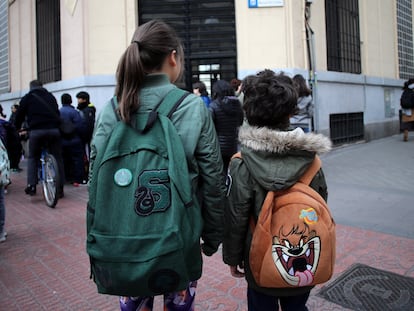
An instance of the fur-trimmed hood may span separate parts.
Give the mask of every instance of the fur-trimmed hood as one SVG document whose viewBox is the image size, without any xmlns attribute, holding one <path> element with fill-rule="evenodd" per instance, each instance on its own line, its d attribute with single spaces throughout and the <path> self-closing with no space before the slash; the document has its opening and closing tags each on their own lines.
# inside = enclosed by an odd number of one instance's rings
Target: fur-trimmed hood
<svg viewBox="0 0 414 311">
<path fill-rule="evenodd" d="M 330 139 L 321 134 L 306 133 L 305 134 L 301 128 L 297 128 L 291 131 L 280 131 L 274 130 L 264 127 L 256 127 L 245 125 L 239 129 L 239 139 L 242 145 L 257 151 L 265 151 L 273 153 L 282 154 L 292 151 L 298 150 L 307 151 L 320 154 L 330 151 L 332 145 Z"/>
<path fill-rule="evenodd" d="M 289 187 L 298 180 L 312 162 L 314 158 L 315 154 L 321 154 L 329 151 L 332 145 L 330 139 L 321 134 L 305 133 L 299 128 L 289 131 L 280 131 L 271 129 L 264 127 L 260 128 L 248 125 L 243 125 L 239 131 L 239 138 L 241 145 L 242 158 L 254 179 L 262 185 L 265 189 L 272 190 L 277 190 Z"/>
</svg>

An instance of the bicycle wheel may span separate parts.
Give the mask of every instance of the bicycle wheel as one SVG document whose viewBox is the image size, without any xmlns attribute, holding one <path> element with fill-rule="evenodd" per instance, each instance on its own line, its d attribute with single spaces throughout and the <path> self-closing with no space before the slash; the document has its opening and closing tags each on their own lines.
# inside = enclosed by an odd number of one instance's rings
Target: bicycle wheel
<svg viewBox="0 0 414 311">
<path fill-rule="evenodd" d="M 45 160 L 44 167 L 44 178 L 42 181 L 43 194 L 47 205 L 52 208 L 56 206 L 58 199 L 58 194 L 60 178 L 57 161 L 53 155 L 47 154 L 44 159 Z"/>
</svg>

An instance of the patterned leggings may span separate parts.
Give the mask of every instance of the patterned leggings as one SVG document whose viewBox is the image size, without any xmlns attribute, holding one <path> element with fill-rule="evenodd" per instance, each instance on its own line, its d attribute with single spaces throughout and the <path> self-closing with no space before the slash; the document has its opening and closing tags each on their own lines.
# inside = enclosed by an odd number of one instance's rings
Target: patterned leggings
<svg viewBox="0 0 414 311">
<path fill-rule="evenodd" d="M 181 291 L 170 293 L 164 295 L 164 311 L 194 311 L 194 304 L 197 282 L 198 281 L 194 281 L 189 284 L 187 289 Z M 154 301 L 154 297 L 120 297 L 120 311 L 152 311 Z"/>
</svg>

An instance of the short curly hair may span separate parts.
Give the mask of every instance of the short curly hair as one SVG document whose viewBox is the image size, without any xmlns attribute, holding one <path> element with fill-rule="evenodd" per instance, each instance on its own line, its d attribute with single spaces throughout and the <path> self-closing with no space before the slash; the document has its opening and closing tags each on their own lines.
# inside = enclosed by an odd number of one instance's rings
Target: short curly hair
<svg viewBox="0 0 414 311">
<path fill-rule="evenodd" d="M 298 95 L 293 82 L 291 78 L 283 73 L 277 74 L 271 70 L 267 69 L 253 75 L 247 76 L 243 81 L 244 102 L 243 107 L 248 123 L 253 126 L 266 127 L 274 129 L 279 129 L 286 130 L 289 126 L 289 118 L 296 112 Z"/>
</svg>

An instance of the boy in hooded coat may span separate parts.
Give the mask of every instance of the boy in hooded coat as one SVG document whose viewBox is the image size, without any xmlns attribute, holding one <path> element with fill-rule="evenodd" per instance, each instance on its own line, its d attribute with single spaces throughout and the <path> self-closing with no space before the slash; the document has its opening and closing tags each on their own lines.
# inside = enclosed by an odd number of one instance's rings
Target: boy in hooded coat
<svg viewBox="0 0 414 311">
<path fill-rule="evenodd" d="M 277 75 L 272 70 L 265 70 L 255 75 L 246 77 L 243 82 L 244 101 L 243 106 L 247 123 L 240 128 L 239 136 L 242 158 L 235 158 L 231 160 L 229 173 L 232 183 L 229 190 L 228 205 L 225 211 L 225 223 L 227 224 L 223 241 L 223 261 L 229 265 L 231 274 L 235 277 L 246 277 L 248 285 L 247 294 L 249 311 L 273 311 L 279 309 L 279 303 L 282 310 L 307 311 L 306 303 L 312 287 L 308 286 L 293 288 L 264 288 L 257 285 L 251 273 L 249 263 L 249 253 L 252 235 L 249 225 L 249 221 L 252 216 L 256 222 L 264 200 L 268 191 L 287 189 L 295 183 L 312 163 L 316 155 L 330 150 L 331 142 L 328 138 L 320 134 L 306 133 L 300 128 L 290 130 L 289 117 L 296 111 L 297 93 L 291 80 L 288 76 L 281 74 Z M 309 185 L 327 201 L 327 185 L 321 168 Z"/>
</svg>

